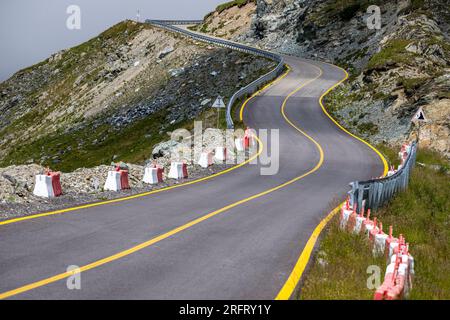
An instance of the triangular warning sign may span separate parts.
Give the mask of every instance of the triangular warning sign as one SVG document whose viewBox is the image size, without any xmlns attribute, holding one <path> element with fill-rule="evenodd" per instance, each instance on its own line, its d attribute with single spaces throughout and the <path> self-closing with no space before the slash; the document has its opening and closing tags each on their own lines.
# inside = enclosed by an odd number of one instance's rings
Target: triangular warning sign
<svg viewBox="0 0 450 320">
<path fill-rule="evenodd" d="M 223 108 L 227 107 L 225 105 L 222 97 L 218 96 L 214 103 L 213 102 L 212 108 Z"/>
<path fill-rule="evenodd" d="M 412 120 L 413 121 L 420 121 L 424 122 L 427 121 L 427 120 L 423 111 L 422 107 L 421 106 L 414 116 Z"/>
</svg>

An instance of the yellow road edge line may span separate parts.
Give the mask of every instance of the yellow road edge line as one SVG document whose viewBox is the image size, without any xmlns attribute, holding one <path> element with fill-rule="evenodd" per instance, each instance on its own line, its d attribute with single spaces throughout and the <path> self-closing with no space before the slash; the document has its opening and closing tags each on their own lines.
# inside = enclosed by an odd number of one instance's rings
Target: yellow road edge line
<svg viewBox="0 0 450 320">
<path fill-rule="evenodd" d="M 130 196 L 104 201 L 83 205 L 62 209 L 54 211 L 27 216 L 0 221 L 0 225 L 6 225 L 14 223 L 21 221 L 34 219 L 42 217 L 65 213 L 79 210 L 94 207 L 115 203 L 143 197 L 154 194 L 173 189 L 178 188 L 208 180 L 213 178 L 224 174 L 239 168 L 250 162 L 250 161 L 255 159 L 251 158 L 240 164 L 227 169 L 209 176 L 201 178 L 191 181 L 176 185 L 171 186 L 142 193 Z"/>
<path fill-rule="evenodd" d="M 289 300 L 296 288 L 309 261 L 316 242 L 321 232 L 334 215 L 338 212 L 342 204 L 341 204 L 330 212 L 319 224 L 315 229 L 306 244 L 290 275 L 275 299 L 276 300 Z M 327 64 L 338 68 L 344 72 L 345 77 L 326 91 L 318 100 L 322 110 L 328 118 L 330 118 L 334 124 L 349 135 L 370 147 L 380 158 L 383 164 L 384 168 L 383 176 L 386 176 L 389 169 L 385 158 L 380 151 L 363 139 L 353 134 L 340 125 L 327 111 L 323 102 L 324 97 L 349 78 L 348 72 L 342 68 L 328 63 Z M 314 67 L 322 72 L 321 68 L 311 64 Z"/>
<path fill-rule="evenodd" d="M 141 250 L 165 239 L 219 214 L 242 204 L 271 193 L 287 186 L 311 174 L 319 169 L 323 162 L 323 151 L 319 144 L 311 137 L 298 128 L 294 127 L 300 132 L 313 142 L 319 148 L 320 154 L 320 159 L 314 168 L 307 172 L 282 184 L 262 192 L 240 200 L 189 222 L 172 230 L 133 247 L 115 254 L 93 262 L 79 268 L 79 273 L 101 266 L 124 257 Z M 29 291 L 66 278 L 73 275 L 73 271 L 71 272 L 65 272 L 56 275 L 6 292 L 0 293 L 0 299 L 5 299 L 15 295 Z M 283 102 L 282 108 L 282 112 L 284 112 L 284 108 L 289 98 L 294 94 L 307 85 L 320 77 L 320 75 L 304 83 L 288 95 Z M 261 154 L 263 150 L 263 145 L 261 141 L 257 136 L 256 138 L 260 147 L 257 155 Z M 288 118 L 284 115 L 285 119 Z"/>
<path fill-rule="evenodd" d="M 194 184 L 211 179 L 237 169 L 247 164 L 256 158 L 260 154 L 256 154 L 254 158 L 251 158 L 244 162 L 232 167 L 209 176 L 180 184 L 146 192 L 130 196 L 98 202 L 53 211 L 16 218 L 0 221 L 0 226 L 43 217 L 66 213 L 99 206 L 120 202 L 126 201 L 174 189 Z M 287 70 L 283 75 L 273 80 L 249 97 L 244 103 L 241 108 L 241 113 L 250 100 L 274 84 L 281 80 L 290 72 L 290 68 L 286 64 Z"/>
<path fill-rule="evenodd" d="M 386 176 L 389 170 L 389 167 L 386 159 L 380 151 L 365 140 L 361 138 L 350 132 L 337 122 L 328 112 L 325 107 L 323 102 L 323 98 L 327 95 L 339 85 L 348 79 L 349 75 L 347 71 L 341 67 L 326 63 L 327 64 L 336 67 L 345 73 L 345 78 L 341 80 L 338 84 L 334 86 L 323 95 L 320 98 L 319 102 L 323 111 L 327 117 L 331 119 L 331 121 L 343 131 L 354 138 L 358 140 L 366 145 L 371 149 L 378 155 L 382 162 L 384 167 L 383 176 Z M 318 66 L 314 66 L 315 67 L 320 69 Z"/>
<path fill-rule="evenodd" d="M 303 249 L 301 254 L 294 268 L 289 277 L 275 299 L 276 300 L 288 300 L 291 296 L 297 286 L 308 263 L 310 259 L 311 254 L 320 235 L 322 231 L 331 219 L 339 210 L 342 204 L 341 204 L 330 212 L 318 225 L 314 230 Z"/>
<path fill-rule="evenodd" d="M 240 109 L 239 116 L 240 121 L 243 121 L 243 113 L 246 106 L 249 101 L 260 93 L 276 83 L 280 81 L 284 78 L 290 73 L 291 69 L 288 65 L 285 65 L 287 70 L 279 77 L 273 81 L 265 85 L 264 87 L 257 91 L 248 98 L 242 105 Z"/>
</svg>

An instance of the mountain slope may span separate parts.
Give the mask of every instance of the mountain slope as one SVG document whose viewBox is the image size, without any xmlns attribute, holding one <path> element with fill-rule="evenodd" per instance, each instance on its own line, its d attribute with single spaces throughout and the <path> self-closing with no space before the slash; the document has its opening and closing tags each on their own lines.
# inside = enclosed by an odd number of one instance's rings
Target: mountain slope
<svg viewBox="0 0 450 320">
<path fill-rule="evenodd" d="M 240 87 L 246 85 L 273 67 L 273 62 L 225 49 L 209 47 L 205 45 L 155 27 L 130 21 L 125 21 L 116 25 L 98 36 L 76 47 L 58 53 L 36 65 L 20 71 L 0 85 L 0 166 L 27 163 L 38 163 L 66 171 L 108 163 L 116 159 L 134 162 L 141 162 L 150 157 L 153 145 L 167 138 L 166 133 L 181 126 L 189 126 L 193 119 L 207 117 L 212 101 L 218 94 L 228 98 Z"/>
<path fill-rule="evenodd" d="M 410 119 L 421 106 L 430 121 L 420 129 L 421 145 L 438 151 L 450 158 L 450 95 L 450 79 L 449 75 L 450 61 L 450 44 L 449 40 L 450 12 L 448 1 L 442 0 L 385 1 L 347 0 L 258 0 L 252 13 L 250 27 L 241 28 L 232 34 L 224 33 L 224 37 L 288 54 L 332 62 L 350 71 L 351 75 L 350 81 L 327 99 L 335 114 L 346 127 L 376 143 L 398 144 L 405 139 L 417 136 L 419 129 L 410 123 Z M 231 10 L 209 15 L 200 30 L 212 32 L 205 26 L 213 16 L 217 24 L 232 29 L 234 23 L 230 17 Z M 369 29 L 366 20 L 372 15 L 365 12 L 369 5 L 378 5 L 381 10 L 381 30 Z M 214 30 L 215 34 L 221 33 L 221 28 Z"/>
</svg>

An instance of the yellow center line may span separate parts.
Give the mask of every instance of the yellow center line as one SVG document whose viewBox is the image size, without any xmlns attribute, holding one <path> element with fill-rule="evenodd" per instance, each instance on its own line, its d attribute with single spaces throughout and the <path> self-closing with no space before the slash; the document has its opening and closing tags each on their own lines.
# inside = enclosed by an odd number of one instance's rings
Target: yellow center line
<svg viewBox="0 0 450 320">
<path fill-rule="evenodd" d="M 154 190 L 130 196 L 109 200 L 83 205 L 62 209 L 38 214 L 29 215 L 27 216 L 0 221 L 0 226 L 43 217 L 66 213 L 99 206 L 116 203 L 139 198 L 182 187 L 194 184 L 214 178 L 223 175 L 239 168 L 247 164 L 256 158 L 260 154 L 256 154 L 255 156 L 249 159 L 244 162 L 209 176 L 201 178 L 180 184 Z M 290 71 L 289 66 L 288 69 L 283 75 L 275 79 L 253 94 L 246 100 L 242 106 L 241 111 L 242 112 L 248 102 L 256 96 L 265 90 L 285 77 Z"/>
<path fill-rule="evenodd" d="M 291 122 L 287 117 L 285 113 L 285 107 L 289 98 L 303 87 L 316 80 L 322 75 L 322 71 L 319 67 L 320 73 L 317 77 L 306 82 L 288 95 L 284 100 L 281 108 L 281 112 L 285 120 L 298 131 L 304 135 L 315 144 L 319 151 L 320 155 L 319 161 L 314 168 L 302 175 L 275 187 L 236 202 L 198 218 L 188 223 L 178 227 L 168 232 L 153 238 L 145 242 L 111 256 L 95 261 L 80 268 L 80 272 L 87 271 L 114 261 L 141 250 L 191 227 L 239 205 L 268 194 L 285 187 L 311 174 L 319 169 L 323 162 L 324 154 L 320 144 Z M 320 233 L 332 216 L 338 211 L 339 207 L 335 209 L 318 225 L 309 239 L 295 267 L 276 299 L 289 299 L 297 284 L 305 268 L 318 237 Z M 65 272 L 0 294 L 0 300 L 67 278 L 74 272 Z M 320 97 L 320 103 L 325 113 L 332 119 L 325 110 L 322 101 L 324 96 L 341 83 L 347 79 L 348 76 L 332 87 Z M 262 142 L 257 138 L 260 147 L 258 154 L 262 153 L 263 147 Z M 377 152 L 384 161 L 386 173 L 387 164 L 381 154 Z M 251 96 L 253 97 L 260 92 L 258 92 Z M 289 69 L 283 76 L 284 77 L 289 71 Z M 349 132 L 339 126 L 342 130 Z M 365 143 L 370 146 L 366 141 Z M 357 139 L 363 141 L 362 139 Z"/>
<path fill-rule="evenodd" d="M 342 205 L 341 203 L 340 205 L 331 211 L 319 224 L 314 230 L 302 251 L 300 256 L 287 280 L 276 297 L 275 300 L 289 300 L 296 288 L 310 259 L 314 247 L 320 234 L 330 220 L 339 210 Z M 335 125 L 342 130 L 354 138 L 365 144 L 373 150 L 380 158 L 384 166 L 383 177 L 388 173 L 388 165 L 386 160 L 382 154 L 374 147 L 364 140 L 351 133 L 340 125 L 327 111 L 323 102 L 324 97 L 342 83 L 347 80 L 349 76 L 346 70 L 336 66 L 329 64 L 330 65 L 338 68 L 344 72 L 345 77 L 325 92 L 318 100 L 322 110 L 328 118 L 330 118 Z M 311 64 L 315 68 L 323 72 L 321 68 Z M 288 122 L 295 127 L 289 120 Z"/>
<path fill-rule="evenodd" d="M 285 187 L 311 174 L 319 169 L 323 162 L 323 152 L 319 144 L 304 132 L 297 128 L 298 130 L 312 141 L 319 147 L 320 153 L 320 159 L 318 163 L 314 168 L 300 176 L 295 178 L 275 187 L 249 197 L 242 199 L 224 207 L 189 222 L 172 230 L 133 247 L 115 254 L 93 262 L 79 268 L 79 272 L 87 271 L 114 261 L 141 250 L 161 241 L 176 234 L 228 210 L 250 201 L 256 199 Z M 66 278 L 73 275 L 73 271 L 71 272 L 65 272 L 6 292 L 0 294 L 0 299 L 4 299 L 12 296 L 32 290 L 39 287 L 47 285 Z M 283 115 L 287 120 L 287 118 L 284 114 L 284 109 L 288 99 L 302 88 L 320 77 L 320 75 L 312 79 L 311 79 L 303 84 L 288 95 L 283 101 L 282 110 Z M 257 156 L 263 152 L 263 145 L 259 138 L 256 137 L 259 145 L 259 150 Z"/>
<path fill-rule="evenodd" d="M 284 78 L 289 74 L 291 70 L 289 66 L 287 65 L 286 64 L 286 69 L 287 69 L 283 74 L 274 81 L 268 84 L 256 92 L 245 101 L 242 105 L 240 109 L 239 116 L 240 121 L 242 122 L 243 120 L 243 116 L 244 110 L 248 103 L 253 97 L 257 95 L 261 92 L 265 90 L 269 87 L 280 81 Z"/>
</svg>

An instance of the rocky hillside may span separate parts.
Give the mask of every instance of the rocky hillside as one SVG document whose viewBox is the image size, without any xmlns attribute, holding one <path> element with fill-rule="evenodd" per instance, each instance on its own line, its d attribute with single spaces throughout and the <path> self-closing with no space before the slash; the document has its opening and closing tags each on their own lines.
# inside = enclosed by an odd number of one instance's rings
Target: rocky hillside
<svg viewBox="0 0 450 320">
<path fill-rule="evenodd" d="M 208 15 L 200 30 L 283 53 L 332 62 L 346 68 L 351 74 L 350 81 L 328 98 L 328 106 L 345 126 L 376 143 L 396 144 L 407 138 L 415 137 L 419 131 L 409 120 L 421 106 L 429 120 L 420 130 L 421 145 L 438 151 L 450 158 L 450 44 L 449 40 L 450 18 L 450 6 L 447 0 L 399 0 L 395 1 L 339 0 L 256 0 L 256 6 L 248 5 L 245 16 L 250 16 L 251 23 L 234 22 L 233 18 L 241 12 L 235 7 Z M 369 5 L 378 5 L 381 10 L 381 29 L 368 29 L 367 20 L 372 14 L 366 12 Z"/>
<path fill-rule="evenodd" d="M 46 60 L 18 72 L 9 79 L 0 84 L 0 167 L 34 163 L 65 171 L 70 171 L 80 167 L 89 167 L 121 160 L 138 164 L 151 157 L 152 146 L 168 138 L 167 133 L 179 127 L 189 127 L 194 119 L 208 119 L 212 102 L 219 95 L 229 98 L 238 88 L 249 83 L 273 67 L 273 62 L 222 48 L 210 47 L 173 33 L 141 23 L 126 21 L 114 26 L 93 39 L 76 47 L 56 53 Z"/>
<path fill-rule="evenodd" d="M 236 1 L 231 1 L 217 7 L 216 10 L 206 15 L 204 19 L 204 23 L 200 25 L 190 28 L 193 30 L 211 34 L 215 36 L 230 39 L 243 33 L 250 31 L 252 21 L 256 8 L 256 0 L 238 0 Z"/>
</svg>

